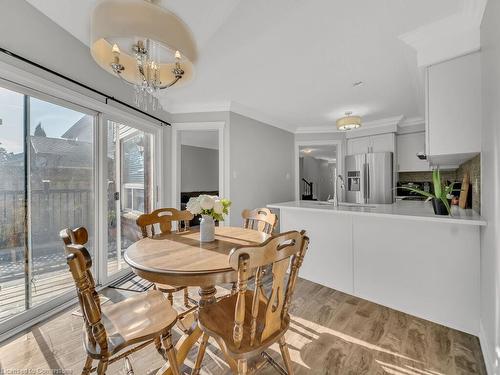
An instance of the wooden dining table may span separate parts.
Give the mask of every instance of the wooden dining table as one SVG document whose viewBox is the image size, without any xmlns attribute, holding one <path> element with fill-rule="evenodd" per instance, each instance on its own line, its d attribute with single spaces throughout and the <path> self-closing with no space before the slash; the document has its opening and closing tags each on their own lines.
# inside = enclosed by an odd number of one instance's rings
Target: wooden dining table
<svg viewBox="0 0 500 375">
<path fill-rule="evenodd" d="M 176 286 L 194 286 L 199 287 L 199 309 L 216 302 L 216 285 L 237 281 L 237 272 L 230 267 L 228 256 L 233 248 L 249 245 L 257 245 L 265 241 L 270 235 L 255 230 L 233 227 L 215 227 L 215 241 L 206 243 L 199 242 L 199 229 L 195 228 L 185 231 L 157 235 L 151 238 L 144 238 L 134 243 L 125 251 L 124 258 L 132 269 L 134 273 L 149 281 Z M 191 314 L 191 319 L 187 316 L 184 320 L 194 322 L 192 329 L 176 343 L 178 366 L 181 366 L 191 348 L 195 345 L 202 333 L 196 322 L 195 314 Z M 170 375 L 171 371 L 167 364 L 159 370 L 158 374 Z"/>
</svg>

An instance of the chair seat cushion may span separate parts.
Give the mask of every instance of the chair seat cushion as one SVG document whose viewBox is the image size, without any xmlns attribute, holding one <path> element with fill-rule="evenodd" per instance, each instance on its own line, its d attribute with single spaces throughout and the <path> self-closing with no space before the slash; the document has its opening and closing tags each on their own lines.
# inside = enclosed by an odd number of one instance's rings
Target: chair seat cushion
<svg viewBox="0 0 500 375">
<path fill-rule="evenodd" d="M 223 340 L 229 352 L 236 357 L 240 354 L 247 354 L 253 352 L 257 353 L 262 351 L 274 343 L 288 330 L 289 320 L 288 314 L 283 321 L 281 328 L 261 343 L 262 332 L 264 328 L 266 303 L 260 300 L 257 319 L 256 332 L 254 343 L 251 346 L 251 312 L 253 296 L 253 291 L 246 291 L 245 296 L 245 320 L 243 326 L 243 339 L 239 348 L 234 344 L 233 333 L 237 295 L 233 295 L 222 299 L 215 303 L 207 306 L 199 310 L 199 324 L 203 331 L 209 335 L 220 338 Z"/>
<path fill-rule="evenodd" d="M 177 318 L 177 312 L 173 309 L 163 293 L 157 290 L 151 290 L 134 296 L 113 304 L 102 306 L 102 313 L 101 320 L 106 330 L 108 341 L 108 353 L 113 354 L 130 345 L 146 341 L 158 336 L 163 332 L 170 329 L 175 323 Z M 96 355 L 100 355 L 100 348 L 90 343 L 87 336 L 85 341 L 88 352 Z"/>
</svg>

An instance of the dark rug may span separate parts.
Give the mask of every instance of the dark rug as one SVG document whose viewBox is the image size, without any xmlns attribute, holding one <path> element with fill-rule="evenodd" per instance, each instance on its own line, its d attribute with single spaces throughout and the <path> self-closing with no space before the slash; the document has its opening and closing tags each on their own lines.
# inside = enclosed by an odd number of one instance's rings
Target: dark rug
<svg viewBox="0 0 500 375">
<path fill-rule="evenodd" d="M 143 292 L 148 290 L 153 287 L 153 283 L 150 282 L 134 274 L 129 274 L 119 279 L 109 285 L 110 288 L 138 292 Z"/>
</svg>

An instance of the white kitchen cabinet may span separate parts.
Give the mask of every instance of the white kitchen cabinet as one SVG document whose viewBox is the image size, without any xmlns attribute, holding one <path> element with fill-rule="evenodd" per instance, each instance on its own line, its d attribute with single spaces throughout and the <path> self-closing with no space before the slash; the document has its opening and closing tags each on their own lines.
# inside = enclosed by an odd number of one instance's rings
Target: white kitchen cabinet
<svg viewBox="0 0 500 375">
<path fill-rule="evenodd" d="M 395 215 L 378 212 L 349 210 L 318 205 L 314 209 L 307 203 L 296 206 L 295 202 L 270 205 L 273 209 L 280 209 L 280 231 L 304 229 L 311 240 L 304 262 L 299 274 L 301 278 L 440 324 L 475 335 L 479 333 L 480 247 L 480 224 L 472 224 L 457 218 L 434 218 L 430 203 L 407 202 L 400 205 L 403 215 Z M 416 207 L 428 209 L 429 215 L 410 214 Z"/>
<path fill-rule="evenodd" d="M 300 270 L 300 277 L 335 289 L 353 295 L 353 274 L 352 231 L 352 217 L 340 215 L 332 215 L 328 212 L 318 210 L 312 213 L 308 212 L 293 212 L 289 215 L 289 210 L 280 210 L 280 230 L 297 230 L 289 228 L 299 228 L 306 231 L 311 241 L 308 248 L 308 253 Z"/>
<path fill-rule="evenodd" d="M 398 172 L 405 172 L 428 171 L 430 170 L 429 164 L 427 160 L 422 160 L 417 157 L 417 153 L 425 153 L 425 132 L 417 132 L 413 133 L 397 135 L 397 156 Z"/>
<path fill-rule="evenodd" d="M 395 137 L 394 133 L 387 133 L 383 134 L 367 136 L 363 137 L 351 138 L 347 140 L 347 154 L 349 155 L 372 152 L 395 152 Z"/>
<path fill-rule="evenodd" d="M 375 135 L 370 137 L 370 141 L 371 151 L 369 152 L 395 152 L 395 133 L 387 133 L 385 134 Z"/>
<path fill-rule="evenodd" d="M 360 137 L 358 138 L 348 139 L 347 144 L 347 154 L 350 155 L 365 153 L 367 153 L 369 149 L 370 145 L 370 137 Z"/>
<path fill-rule="evenodd" d="M 426 125 L 427 129 L 426 152 L 432 165 L 440 165 L 453 163 L 457 165 L 473 156 L 481 151 L 481 74 L 480 53 L 478 52 L 434 65 L 427 68 L 427 118 Z"/>
</svg>

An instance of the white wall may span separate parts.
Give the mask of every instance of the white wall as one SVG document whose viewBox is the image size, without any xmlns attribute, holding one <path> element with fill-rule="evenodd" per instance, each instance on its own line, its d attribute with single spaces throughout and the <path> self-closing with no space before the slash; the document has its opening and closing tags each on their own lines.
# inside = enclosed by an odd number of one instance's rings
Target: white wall
<svg viewBox="0 0 500 375">
<path fill-rule="evenodd" d="M 482 215 L 487 221 L 487 226 L 482 230 L 481 237 L 481 342 L 486 364 L 490 374 L 500 375 L 500 233 L 499 229 L 500 219 L 500 195 L 499 191 L 500 183 L 500 94 L 500 1 L 490 0 L 487 5 L 481 28 L 483 113 L 481 169 L 482 173 L 481 192 L 481 199 Z"/>
<path fill-rule="evenodd" d="M 264 207 L 270 203 L 294 200 L 294 134 L 243 116 L 235 113 L 230 113 L 230 195 L 232 202 L 231 225 L 240 226 L 242 222 L 240 215 L 243 209 L 248 208 Z"/>
<path fill-rule="evenodd" d="M 181 145 L 181 192 L 210 191 L 214 191 L 218 190 L 219 167 L 218 154 L 218 150 L 185 145 Z"/>
</svg>

